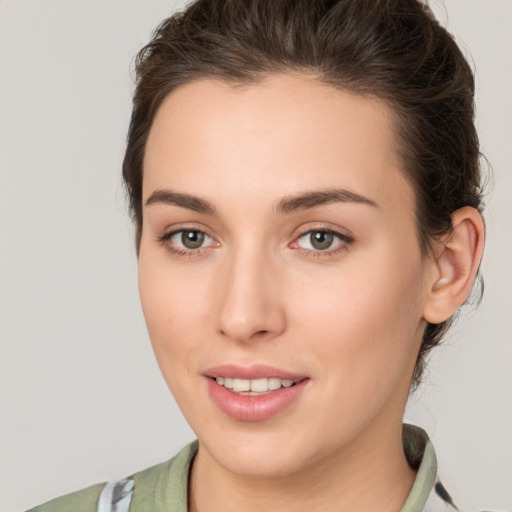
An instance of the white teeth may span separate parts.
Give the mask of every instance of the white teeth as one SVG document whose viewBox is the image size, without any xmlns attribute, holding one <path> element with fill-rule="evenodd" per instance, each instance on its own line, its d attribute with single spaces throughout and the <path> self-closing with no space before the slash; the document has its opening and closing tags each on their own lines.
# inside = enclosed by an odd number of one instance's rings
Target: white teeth
<svg viewBox="0 0 512 512">
<path fill-rule="evenodd" d="M 240 379 L 236 378 L 234 379 L 233 380 L 233 391 L 238 392 L 250 391 L 251 385 L 251 381 L 244 379 Z"/>
<path fill-rule="evenodd" d="M 269 390 L 268 379 L 264 378 L 260 378 L 262 379 L 258 379 L 252 380 L 250 382 L 250 387 L 251 391 L 260 392 L 264 392 Z"/>
<path fill-rule="evenodd" d="M 269 390 L 276 390 L 280 388 L 281 386 L 281 379 L 277 378 L 269 378 L 268 381 L 268 386 Z"/>
<path fill-rule="evenodd" d="M 270 378 L 251 379 L 253 380 L 225 377 L 216 377 L 216 382 L 220 385 L 237 393 L 254 395 L 263 394 L 280 389 L 282 387 L 287 388 L 292 386 L 296 382 L 290 379 Z"/>
</svg>

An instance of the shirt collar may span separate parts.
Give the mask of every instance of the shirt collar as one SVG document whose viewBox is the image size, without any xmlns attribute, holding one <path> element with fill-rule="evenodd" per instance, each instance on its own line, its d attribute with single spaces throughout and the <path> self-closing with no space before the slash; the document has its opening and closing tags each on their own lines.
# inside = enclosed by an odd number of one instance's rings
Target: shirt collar
<svg viewBox="0 0 512 512">
<path fill-rule="evenodd" d="M 404 450 L 407 459 L 411 467 L 417 470 L 416 477 L 408 497 L 400 512 L 419 512 L 423 511 L 436 480 L 437 470 L 437 460 L 433 446 L 426 432 L 419 427 L 408 424 L 404 424 L 402 433 Z"/>
</svg>

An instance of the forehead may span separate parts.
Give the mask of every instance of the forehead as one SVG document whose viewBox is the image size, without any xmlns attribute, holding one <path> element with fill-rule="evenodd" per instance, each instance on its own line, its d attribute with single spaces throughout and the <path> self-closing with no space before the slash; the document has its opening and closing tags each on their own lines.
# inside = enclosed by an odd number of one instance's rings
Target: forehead
<svg viewBox="0 0 512 512">
<path fill-rule="evenodd" d="M 385 193 L 392 200 L 411 193 L 402 173 L 397 155 L 392 113 L 384 102 L 374 97 L 357 95 L 319 82 L 311 77 L 303 76 L 276 75 L 256 84 L 237 86 L 213 80 L 201 80 L 179 87 L 164 100 L 155 117 L 146 148 L 144 167 L 144 197 L 148 196 L 154 188 L 165 187 L 167 181 L 186 192 L 195 192 L 197 186 L 203 187 L 207 195 L 213 182 L 228 180 L 231 190 L 252 190 L 254 195 L 261 189 L 283 194 L 294 193 L 286 188 L 324 188 L 338 186 L 376 197 Z"/>
</svg>

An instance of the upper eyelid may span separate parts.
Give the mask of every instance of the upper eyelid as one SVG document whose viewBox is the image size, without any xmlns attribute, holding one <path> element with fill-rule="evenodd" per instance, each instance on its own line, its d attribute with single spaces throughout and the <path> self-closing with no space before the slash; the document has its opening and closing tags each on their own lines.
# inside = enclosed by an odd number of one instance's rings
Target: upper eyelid
<svg viewBox="0 0 512 512">
<path fill-rule="evenodd" d="M 298 234 L 295 238 L 299 238 L 310 233 L 319 232 L 321 232 L 330 233 L 341 238 L 348 239 L 348 238 L 352 238 L 351 236 L 338 230 L 330 228 L 314 228 L 312 229 L 310 228 Z"/>
<path fill-rule="evenodd" d="M 162 230 L 162 234 L 158 238 L 160 239 L 169 238 L 175 234 L 184 231 L 197 231 L 203 233 L 214 240 L 216 238 L 210 234 L 210 230 L 203 226 L 199 226 L 192 224 L 188 224 L 168 227 Z"/>
<path fill-rule="evenodd" d="M 293 236 L 293 240 L 296 240 L 302 236 L 312 232 L 322 232 L 322 231 L 331 233 L 343 239 L 353 241 L 355 238 L 348 230 L 332 225 L 329 223 L 318 223 L 318 225 L 308 226 L 303 228 L 299 228 Z"/>
</svg>

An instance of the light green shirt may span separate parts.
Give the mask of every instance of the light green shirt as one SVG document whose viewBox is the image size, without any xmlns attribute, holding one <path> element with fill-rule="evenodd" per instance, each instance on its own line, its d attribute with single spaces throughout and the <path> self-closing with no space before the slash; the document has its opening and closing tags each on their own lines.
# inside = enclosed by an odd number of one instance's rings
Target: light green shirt
<svg viewBox="0 0 512 512">
<path fill-rule="evenodd" d="M 129 477 L 134 483 L 129 512 L 187 512 L 187 500 L 188 478 L 190 467 L 198 448 L 198 442 L 194 441 L 179 452 L 175 457 L 168 461 L 144 470 Z M 403 430 L 404 450 L 410 465 L 418 471 L 413 486 L 401 512 L 431 512 L 455 510 L 449 496 L 436 479 L 437 463 L 434 449 L 426 433 L 418 427 L 405 424 Z M 83 490 L 53 500 L 27 512 L 97 512 L 98 500 L 106 484 L 98 484 Z M 115 505 L 106 509 L 114 511 Z"/>
</svg>

